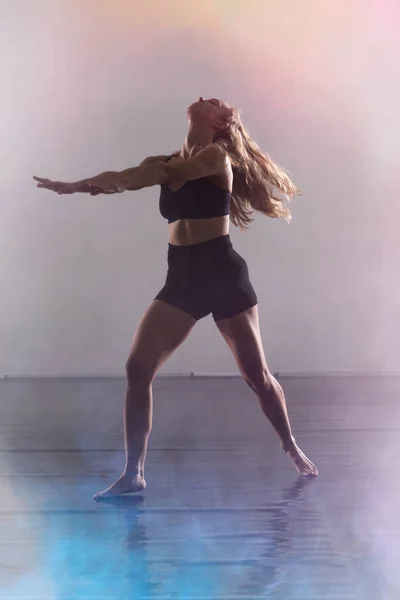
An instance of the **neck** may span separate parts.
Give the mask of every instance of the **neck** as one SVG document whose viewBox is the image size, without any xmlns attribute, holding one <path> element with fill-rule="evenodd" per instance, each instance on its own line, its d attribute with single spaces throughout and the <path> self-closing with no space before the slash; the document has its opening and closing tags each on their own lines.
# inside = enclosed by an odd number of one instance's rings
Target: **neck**
<svg viewBox="0 0 400 600">
<path fill-rule="evenodd" d="M 185 158 L 187 158 L 197 151 L 213 142 L 215 131 L 212 127 L 205 127 L 204 124 L 197 125 L 191 121 L 189 127 L 182 149 L 182 153 Z"/>
</svg>

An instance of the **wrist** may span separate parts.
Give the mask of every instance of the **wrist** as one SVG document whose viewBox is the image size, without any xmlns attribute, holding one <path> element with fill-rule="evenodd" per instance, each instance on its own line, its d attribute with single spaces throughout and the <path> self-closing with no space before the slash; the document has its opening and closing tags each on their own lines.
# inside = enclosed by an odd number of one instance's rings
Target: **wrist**
<svg viewBox="0 0 400 600">
<path fill-rule="evenodd" d="M 89 180 L 80 180 L 82 181 L 75 182 L 71 184 L 70 185 L 74 192 L 84 193 L 93 191 L 89 185 Z"/>
</svg>

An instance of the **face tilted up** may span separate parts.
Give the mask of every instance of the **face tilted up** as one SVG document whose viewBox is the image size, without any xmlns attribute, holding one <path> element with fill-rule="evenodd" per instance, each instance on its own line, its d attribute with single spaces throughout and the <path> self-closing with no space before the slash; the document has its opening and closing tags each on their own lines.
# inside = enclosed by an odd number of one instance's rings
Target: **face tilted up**
<svg viewBox="0 0 400 600">
<path fill-rule="evenodd" d="M 206 99 L 200 96 L 199 100 L 190 105 L 187 110 L 188 117 L 192 120 L 199 119 L 208 121 L 212 123 L 219 120 L 223 120 L 226 118 L 229 107 L 227 104 L 216 98 Z"/>
</svg>

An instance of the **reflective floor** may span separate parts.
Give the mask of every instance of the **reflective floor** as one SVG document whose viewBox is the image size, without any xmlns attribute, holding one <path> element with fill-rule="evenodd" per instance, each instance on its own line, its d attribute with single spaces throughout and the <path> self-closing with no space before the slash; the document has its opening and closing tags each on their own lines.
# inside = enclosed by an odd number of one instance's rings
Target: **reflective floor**
<svg viewBox="0 0 400 600">
<path fill-rule="evenodd" d="M 298 479 L 290 462 L 281 451 L 273 430 L 264 419 L 256 399 L 240 378 L 222 379 L 157 379 L 154 384 L 155 415 L 146 471 L 148 487 L 143 494 L 101 503 L 93 502 L 92 494 L 110 484 L 123 466 L 121 410 L 125 391 L 124 379 L 70 380 L 4 380 L 0 382 L 0 599 L 36 600 L 167 599 L 213 600 L 273 598 L 285 600 L 400 600 L 400 378 L 364 378 L 288 378 L 282 380 L 297 441 L 319 468 L 321 476 L 313 481 Z"/>
</svg>

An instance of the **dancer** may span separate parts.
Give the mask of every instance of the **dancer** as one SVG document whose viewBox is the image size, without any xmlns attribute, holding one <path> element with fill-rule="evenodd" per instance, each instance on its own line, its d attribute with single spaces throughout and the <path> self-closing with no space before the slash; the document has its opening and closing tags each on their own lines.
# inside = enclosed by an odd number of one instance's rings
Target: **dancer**
<svg viewBox="0 0 400 600">
<path fill-rule="evenodd" d="M 298 447 L 292 433 L 283 390 L 268 368 L 260 335 L 257 297 L 249 278 L 247 263 L 233 248 L 229 233 L 229 221 L 245 231 L 252 221 L 251 215 L 254 210 L 273 218 L 291 218 L 283 199 L 292 199 L 299 191 L 288 175 L 265 154 L 251 138 L 244 127 L 237 109 L 218 99 L 200 98 L 187 109 L 189 127 L 181 150 L 171 155 L 160 155 L 147 158 L 139 166 L 120 172 L 106 172 L 94 177 L 73 183 L 58 182 L 36 177 L 37 186 L 63 194 L 86 192 L 92 195 L 117 193 L 161 185 L 160 212 L 169 223 L 168 270 L 165 285 L 152 302 L 139 323 L 126 366 L 127 390 L 124 410 L 125 466 L 121 475 L 112 485 L 94 496 L 96 500 L 142 490 L 146 487 L 144 469 L 148 440 L 152 425 L 152 383 L 157 372 L 178 346 L 185 340 L 197 321 L 211 313 L 218 328 L 231 350 L 244 380 L 258 397 L 262 411 L 278 434 L 282 448 L 293 461 L 300 475 L 318 476 L 317 468 Z"/>
</svg>

